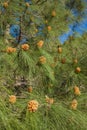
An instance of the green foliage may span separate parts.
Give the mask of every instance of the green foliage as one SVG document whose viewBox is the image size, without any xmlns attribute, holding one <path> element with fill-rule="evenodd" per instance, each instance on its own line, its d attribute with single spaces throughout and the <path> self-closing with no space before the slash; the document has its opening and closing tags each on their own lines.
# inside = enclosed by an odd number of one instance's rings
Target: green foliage
<svg viewBox="0 0 87 130">
<path fill-rule="evenodd" d="M 86 130 L 87 128 L 87 76 L 87 47 L 86 49 L 87 39 L 86 34 L 79 38 L 75 37 L 70 37 L 62 46 L 58 40 L 58 36 L 60 36 L 63 32 L 67 31 L 67 25 L 76 19 L 74 17 L 71 13 L 70 9 L 66 7 L 67 0 L 62 1 L 58 0 L 53 1 L 53 0 L 48 1 L 32 0 L 32 4 L 27 7 L 25 2 L 22 0 L 21 1 L 17 0 L 8 0 L 8 7 L 6 7 L 5 12 L 0 12 L 0 28 L 2 33 L 0 33 L 0 130 Z M 20 33 L 18 39 L 18 41 L 9 34 L 9 26 L 15 24 L 20 25 Z M 39 104 L 37 111 L 31 113 L 27 108 L 28 102 L 32 100 L 37 100 Z M 21 43 L 22 35 L 26 35 L 28 41 L 22 45 L 27 44 L 29 48 L 24 50 Z M 84 7 L 81 1 L 76 1 L 72 6 L 76 7 L 80 12 Z M 71 109 L 71 104 L 74 98 L 76 99 L 78 104 L 76 110 Z M 9 100 L 9 95 L 15 95 L 17 99 L 13 105 Z M 74 86 L 78 86 L 80 92 L 82 93 L 79 96 L 74 93 Z M 38 27 L 44 24 L 45 25 L 42 31 L 42 35 L 37 35 L 39 31 Z M 43 39 L 44 44 L 41 48 L 37 46 L 37 43 Z M 54 103 L 50 103 L 46 101 L 46 96 L 50 97 L 49 99 L 53 98 Z M 45 62 L 40 63 L 40 58 L 41 56 L 45 57 Z M 80 67 L 81 71 L 80 73 L 76 73 L 76 67 Z M 58 47 L 62 47 L 62 52 L 58 54 Z M 5 1 L 0 0 L 2 8 Z M 52 11 L 55 11 L 56 15 L 52 17 Z M 32 92 L 29 92 L 29 87 L 32 87 Z M 47 30 L 48 26 L 50 26 L 52 30 Z M 10 51 L 8 51 L 8 47 L 12 47 Z M 73 63 L 75 59 L 77 59 L 77 63 Z M 17 50 L 12 51 L 13 47 Z M 17 18 L 21 19 L 18 21 L 15 19 Z M 70 4 L 68 1 L 68 5 Z"/>
<path fill-rule="evenodd" d="M 46 104 L 45 101 L 45 99 L 41 93 L 34 92 L 33 94 L 25 93 L 24 92 L 23 97 L 17 97 L 17 101 L 15 105 L 13 104 L 12 106 L 8 101 L 8 96 L 4 95 L 7 96 L 3 98 L 2 97 L 1 95 L 0 99 L 2 98 L 2 100 L 0 100 L 0 128 L 3 130 L 4 129 L 8 130 L 9 129 L 13 130 L 15 129 L 19 130 L 22 129 L 29 130 L 27 129 L 40 130 L 45 129 L 49 130 L 54 129 L 54 130 L 58 129 L 59 130 L 61 127 L 61 130 L 67 130 L 72 129 L 70 130 L 78 129 L 82 130 L 86 129 L 87 123 L 87 118 L 85 114 L 78 110 L 74 111 L 70 110 L 65 102 L 60 102 L 60 100 L 56 99 L 55 100 L 56 102 L 52 105 L 51 106 Z M 40 106 L 37 112 L 33 113 L 31 113 L 25 108 L 27 107 L 26 105 L 29 100 L 31 100 L 32 99 L 37 99 L 40 104 Z M 4 101 L 4 98 L 6 98 L 6 101 Z M 3 87 L 2 88 L 3 90 Z"/>
</svg>

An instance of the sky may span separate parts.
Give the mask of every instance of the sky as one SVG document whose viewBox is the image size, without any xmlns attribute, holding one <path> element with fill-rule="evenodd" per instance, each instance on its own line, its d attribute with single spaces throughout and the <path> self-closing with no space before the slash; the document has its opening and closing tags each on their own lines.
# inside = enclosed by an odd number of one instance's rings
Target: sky
<svg viewBox="0 0 87 130">
<path fill-rule="evenodd" d="M 82 16 L 82 20 L 79 22 L 76 21 L 69 25 L 68 26 L 68 31 L 60 36 L 58 38 L 62 45 L 69 37 L 74 35 L 76 37 L 80 37 L 85 33 L 87 33 L 87 6 L 86 7 L 82 13 L 85 15 Z M 75 9 L 73 9 L 71 10 L 73 15 L 76 17 L 78 17 L 79 14 L 77 10 Z M 87 5 L 87 0 L 84 0 L 86 4 Z"/>
</svg>

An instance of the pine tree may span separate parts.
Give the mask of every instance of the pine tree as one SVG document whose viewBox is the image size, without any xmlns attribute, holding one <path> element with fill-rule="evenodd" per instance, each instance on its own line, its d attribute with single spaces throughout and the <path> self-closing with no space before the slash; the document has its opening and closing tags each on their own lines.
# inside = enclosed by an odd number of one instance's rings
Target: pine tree
<svg viewBox="0 0 87 130">
<path fill-rule="evenodd" d="M 87 62 L 87 58 L 86 51 L 87 53 L 86 44 L 87 40 L 86 33 L 78 38 L 77 34 L 74 30 L 75 26 L 73 26 L 73 35 L 68 37 L 67 41 L 61 44 L 59 37 L 64 33 L 68 31 L 68 26 L 74 22 L 75 24 L 81 21 L 84 16 L 85 1 L 77 0 L 70 0 L 72 1 L 64 0 L 63 1 L 57 0 L 26 0 L 28 1 L 20 0 L 9 0 L 7 1 L 1 0 L 0 5 L 0 68 L 0 126 L 0 130 L 21 130 L 19 129 L 26 130 L 44 130 L 42 129 L 49 130 L 86 130 L 87 128 L 87 118 L 86 114 L 87 101 L 86 103 L 87 95 L 87 87 L 86 89 L 87 81 L 87 71 L 86 66 Z M 76 18 L 72 12 L 73 9 L 78 12 L 78 16 Z"/>
</svg>

